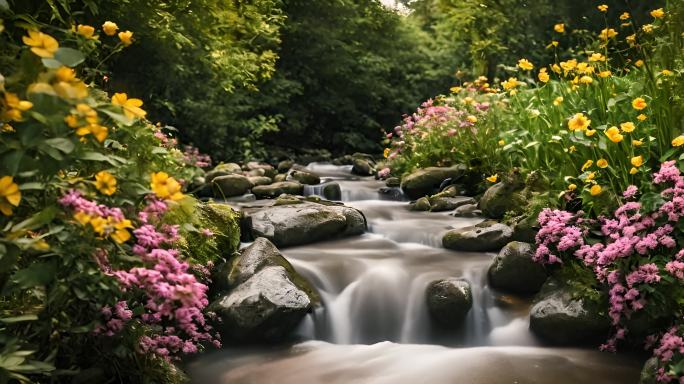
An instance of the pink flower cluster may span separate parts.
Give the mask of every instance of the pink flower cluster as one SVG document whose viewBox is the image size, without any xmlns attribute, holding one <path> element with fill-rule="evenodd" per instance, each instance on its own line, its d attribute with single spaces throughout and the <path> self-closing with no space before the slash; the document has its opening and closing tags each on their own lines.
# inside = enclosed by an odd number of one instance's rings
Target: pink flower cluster
<svg viewBox="0 0 684 384">
<path fill-rule="evenodd" d="M 104 318 L 105 324 L 96 328 L 95 333 L 98 334 L 103 334 L 109 336 L 113 336 L 123 330 L 124 326 L 133 316 L 133 312 L 129 309 L 126 301 L 119 301 L 113 308 L 106 306 L 102 308 L 101 312 Z"/>
<path fill-rule="evenodd" d="M 117 222 L 121 221 L 125 219 L 123 212 L 120 208 L 111 208 L 101 204 L 98 204 L 83 197 L 82 193 L 77 190 L 70 190 L 62 197 L 58 201 L 61 205 L 67 208 L 70 208 L 77 212 L 81 212 L 92 216 L 96 216 L 105 218 L 110 217 Z"/>
<path fill-rule="evenodd" d="M 667 372 L 665 368 L 662 365 L 666 365 L 671 362 L 676 355 L 680 361 L 684 352 L 684 339 L 681 335 L 681 330 L 677 327 L 672 327 L 661 336 L 658 346 L 654 350 L 654 354 L 659 360 L 661 365 L 658 369 L 656 373 L 656 378 L 658 382 L 668 383 L 676 380 L 680 383 L 684 383 L 684 378 L 682 377 L 677 378 Z"/>
<path fill-rule="evenodd" d="M 183 160 L 186 164 L 202 168 L 206 168 L 212 166 L 212 160 L 210 156 L 206 154 L 201 153 L 198 148 L 189 145 L 185 145 L 183 149 Z"/>
</svg>

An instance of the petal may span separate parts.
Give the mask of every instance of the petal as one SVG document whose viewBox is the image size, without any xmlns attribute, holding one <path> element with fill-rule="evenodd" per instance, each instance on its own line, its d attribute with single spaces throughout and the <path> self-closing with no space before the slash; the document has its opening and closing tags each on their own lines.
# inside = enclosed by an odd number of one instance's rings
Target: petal
<svg viewBox="0 0 684 384">
<path fill-rule="evenodd" d="M 6 216 L 8 216 L 12 215 L 12 208 L 10 205 L 3 201 L 0 201 L 0 212 Z"/>
<path fill-rule="evenodd" d="M 135 107 L 139 107 L 143 105 L 143 104 L 142 100 L 135 98 L 130 98 L 132 99 L 128 99 L 126 103 L 127 106 Z"/>
<path fill-rule="evenodd" d="M 127 100 L 127 96 L 126 93 L 115 93 L 113 97 L 112 98 L 112 104 L 117 105 L 123 106 L 125 105 Z"/>
<path fill-rule="evenodd" d="M 21 198 L 21 193 L 17 191 L 17 192 L 10 195 L 7 195 L 6 198 L 9 203 L 15 206 L 18 206 L 20 202 Z"/>
<path fill-rule="evenodd" d="M 4 195 L 4 191 L 13 183 L 13 178 L 10 176 L 5 176 L 1 178 L 0 179 L 0 196 Z"/>
</svg>

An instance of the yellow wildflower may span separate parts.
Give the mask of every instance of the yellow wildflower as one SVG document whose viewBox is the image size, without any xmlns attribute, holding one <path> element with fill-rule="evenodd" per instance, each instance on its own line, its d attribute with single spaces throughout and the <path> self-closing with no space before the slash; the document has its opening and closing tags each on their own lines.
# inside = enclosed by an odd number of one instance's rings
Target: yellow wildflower
<svg viewBox="0 0 684 384">
<path fill-rule="evenodd" d="M 636 36 L 637 35 L 633 34 L 626 37 L 626 41 L 631 45 L 634 45 L 636 42 Z"/>
<path fill-rule="evenodd" d="M 644 61 L 640 59 L 636 61 L 635 64 L 636 67 L 640 67 L 644 65 Z"/>
<path fill-rule="evenodd" d="M 650 33 L 653 32 L 654 28 L 655 27 L 651 24 L 646 24 L 642 26 L 642 30 L 646 33 Z"/>
<path fill-rule="evenodd" d="M 4 103 L 0 101 L 0 107 L 3 103 L 5 107 L 5 109 L 0 117 L 1 118 L 7 120 L 11 120 L 19 122 L 23 119 L 22 113 L 29 110 L 33 107 L 32 103 L 26 100 L 21 100 L 15 93 L 5 92 L 4 97 Z"/>
<path fill-rule="evenodd" d="M 589 137 L 593 136 L 596 132 L 597 131 L 592 129 L 588 129 L 584 132 L 585 134 L 585 135 Z"/>
<path fill-rule="evenodd" d="M 608 5 L 604 4 L 600 5 L 597 8 L 599 11 L 604 12 L 604 13 L 608 11 Z"/>
<path fill-rule="evenodd" d="M 599 62 L 606 61 L 606 57 L 600 53 L 593 53 L 589 58 L 588 60 L 591 62 Z"/>
<path fill-rule="evenodd" d="M 383 152 L 383 157 L 386 158 L 388 157 L 390 152 L 390 148 L 385 148 Z"/>
<path fill-rule="evenodd" d="M 500 146 L 504 146 L 505 145 L 505 141 L 502 139 L 498 141 L 498 145 Z"/>
<path fill-rule="evenodd" d="M 635 167 L 640 167 L 642 164 L 643 166 L 644 159 L 643 161 L 643 156 L 639 155 L 639 156 L 632 157 L 630 160 L 630 163 Z"/>
<path fill-rule="evenodd" d="M 125 242 L 131 238 L 131 233 L 127 230 L 130 228 L 134 228 L 130 220 L 126 219 L 116 222 L 110 217 L 108 219 L 108 225 L 112 231 L 109 237 L 117 243 L 121 244 Z"/>
<path fill-rule="evenodd" d="M 39 57 L 46 58 L 52 58 L 59 47 L 57 40 L 50 36 L 41 32 L 34 30 L 28 30 L 28 36 L 23 36 L 22 41 L 27 45 L 31 47 L 30 50 Z"/>
<path fill-rule="evenodd" d="M 638 174 L 638 169 L 634 167 L 632 167 L 629 172 L 632 175 L 636 174 L 637 172 Z"/>
<path fill-rule="evenodd" d="M 647 105 L 646 101 L 642 98 L 641 97 L 637 97 L 632 101 L 632 105 L 634 109 L 638 110 L 642 110 L 646 108 L 648 106 Z"/>
<path fill-rule="evenodd" d="M 568 152 L 572 153 L 576 152 L 576 147 L 573 145 L 568 148 Z"/>
<path fill-rule="evenodd" d="M 602 188 L 600 185 L 596 184 L 591 187 L 590 192 L 591 195 L 594 196 L 600 195 L 602 192 Z"/>
<path fill-rule="evenodd" d="M 181 191 L 181 185 L 174 178 L 169 176 L 166 172 L 151 173 L 151 189 L 159 198 L 173 200 L 179 200 L 184 197 Z"/>
<path fill-rule="evenodd" d="M 670 76 L 674 73 L 673 72 L 667 69 L 663 69 L 661 72 L 662 75 L 666 76 Z"/>
<path fill-rule="evenodd" d="M 125 115 L 129 118 L 137 118 L 135 117 L 143 118 L 148 113 L 140 108 L 144 104 L 140 99 L 134 98 L 129 99 L 126 93 L 115 93 L 112 99 L 112 104 L 117 105 L 122 107 Z"/>
<path fill-rule="evenodd" d="M 106 171 L 99 171 L 95 176 L 95 188 L 103 194 L 107 195 L 111 195 L 115 193 L 117 189 L 117 181 L 115 177 L 110 173 Z"/>
<path fill-rule="evenodd" d="M 571 60 L 560 62 L 560 66 L 564 71 L 566 74 L 571 71 L 575 69 L 577 65 L 577 60 L 575 59 L 571 59 Z"/>
<path fill-rule="evenodd" d="M 564 23 L 559 23 L 554 25 L 554 31 L 558 33 L 564 33 L 565 31 L 565 27 Z"/>
<path fill-rule="evenodd" d="M 564 98 L 562 96 L 558 96 L 553 100 L 553 104 L 556 106 L 558 106 L 563 102 Z"/>
<path fill-rule="evenodd" d="M 474 124 L 475 123 L 478 121 L 477 117 L 473 115 L 470 115 L 466 117 L 466 120 L 469 122 Z"/>
<path fill-rule="evenodd" d="M 3 176 L 0 180 L 0 211 L 3 215 L 8 216 L 12 215 L 13 206 L 16 207 L 18 206 L 21 200 L 21 193 L 17 184 L 13 180 L 13 176 Z"/>
<path fill-rule="evenodd" d="M 557 64 L 554 63 L 551 67 L 552 71 L 559 74 L 561 73 L 561 67 Z"/>
<path fill-rule="evenodd" d="M 586 130 L 589 126 L 591 124 L 591 120 L 586 117 L 583 113 L 576 113 L 568 122 L 568 129 L 571 131 L 582 130 Z"/>
<path fill-rule="evenodd" d="M 632 141 L 632 145 L 636 147 L 638 147 L 642 145 L 643 145 L 643 141 L 635 139 L 633 140 Z"/>
<path fill-rule="evenodd" d="M 498 174 L 494 174 L 486 178 L 486 180 L 493 183 L 497 182 L 498 178 Z"/>
<path fill-rule="evenodd" d="M 665 15 L 663 8 L 657 8 L 659 9 L 652 10 L 650 13 L 651 16 L 657 19 L 663 18 Z"/>
<path fill-rule="evenodd" d="M 634 123 L 630 122 L 623 122 L 625 123 L 621 123 L 620 126 L 620 127 L 623 132 L 631 133 L 630 132 L 634 131 L 635 127 Z"/>
<path fill-rule="evenodd" d="M 672 142 L 672 146 L 677 147 L 684 145 L 684 135 L 679 135 L 679 136 L 673 139 Z"/>
<path fill-rule="evenodd" d="M 462 87 L 458 86 L 453 86 L 455 87 L 451 87 L 450 90 L 453 93 L 457 93 L 461 91 L 462 89 Z"/>
<path fill-rule="evenodd" d="M 94 35 L 95 29 L 95 28 L 89 25 L 83 25 L 79 24 L 77 27 L 77 33 L 89 39 L 96 39 L 99 37 Z"/>
<path fill-rule="evenodd" d="M 133 32 L 129 31 L 124 31 L 126 32 L 120 32 L 119 31 L 118 36 L 120 40 L 123 44 L 125 46 L 129 46 L 131 45 L 133 41 L 132 40 Z"/>
<path fill-rule="evenodd" d="M 553 40 L 545 47 L 548 49 L 552 48 L 553 47 L 557 47 L 559 44 L 559 42 L 554 40 Z"/>
<path fill-rule="evenodd" d="M 648 119 L 647 115 L 643 114 L 641 114 L 637 116 L 637 120 L 642 121 L 642 122 Z"/>
<path fill-rule="evenodd" d="M 519 67 L 524 70 L 529 71 L 527 70 L 532 70 L 534 67 L 534 65 L 528 60 L 524 58 L 523 58 L 518 61 L 518 67 Z"/>
<path fill-rule="evenodd" d="M 582 76 L 579 80 L 580 83 L 588 85 L 592 83 L 593 81 L 592 77 L 588 76 L 584 75 L 586 76 Z"/>
<path fill-rule="evenodd" d="M 624 20 L 628 20 L 630 18 L 630 14 L 627 12 L 625 12 L 621 14 L 619 18 L 624 21 Z"/>
<path fill-rule="evenodd" d="M 608 161 L 606 159 L 600 158 L 602 159 L 597 160 L 596 165 L 600 168 L 606 168 L 608 165 Z"/>
<path fill-rule="evenodd" d="M 620 134 L 620 130 L 617 127 L 613 126 L 609 128 L 605 131 L 606 136 L 612 141 L 612 142 L 617 143 L 621 142 L 623 139 L 623 135 Z"/>
<path fill-rule="evenodd" d="M 583 172 L 587 169 L 591 167 L 593 164 L 593 160 L 590 159 L 585 162 L 581 168 L 582 173 Z"/>
<path fill-rule="evenodd" d="M 118 28 L 117 24 L 110 21 L 106 21 L 102 26 L 102 29 L 105 34 L 109 36 L 113 36 L 117 33 Z"/>
<path fill-rule="evenodd" d="M 607 70 L 599 72 L 599 77 L 604 78 L 610 77 L 612 74 L 613 73 L 609 70 Z"/>
<path fill-rule="evenodd" d="M 501 83 L 504 88 L 504 90 L 509 90 L 514 88 L 520 85 L 520 84 L 517 79 L 518 78 L 512 77 L 511 76 L 508 80 L 504 81 Z"/>
<path fill-rule="evenodd" d="M 549 81 L 550 77 L 548 73 L 546 68 L 542 68 L 539 72 L 538 77 L 540 81 L 545 83 Z"/>
<path fill-rule="evenodd" d="M 607 29 L 603 29 L 599 35 L 599 38 L 602 40 L 606 41 L 618 35 L 618 34 L 614 29 L 610 28 L 605 28 Z"/>
<path fill-rule="evenodd" d="M 577 189 L 577 185 L 575 184 L 570 184 L 569 186 L 568 184 L 567 190 L 569 191 L 573 191 Z"/>
</svg>

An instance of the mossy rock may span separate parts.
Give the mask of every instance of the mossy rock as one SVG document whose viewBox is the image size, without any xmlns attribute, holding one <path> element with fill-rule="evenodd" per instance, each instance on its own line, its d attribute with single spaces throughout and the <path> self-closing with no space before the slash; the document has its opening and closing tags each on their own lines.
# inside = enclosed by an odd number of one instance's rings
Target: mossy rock
<svg viewBox="0 0 684 384">
<path fill-rule="evenodd" d="M 527 205 L 527 200 L 522 192 L 525 187 L 521 175 L 515 170 L 504 177 L 502 181 L 490 187 L 484 194 L 479 202 L 479 207 L 486 216 L 493 219 L 502 219 L 507 212 L 513 212 L 517 214 L 522 214 L 524 209 Z"/>
<path fill-rule="evenodd" d="M 447 168 L 431 167 L 417 170 L 403 178 L 401 183 L 401 187 L 403 191 L 409 198 L 414 199 L 433 194 L 440 186 L 444 180 L 449 179 L 456 180 L 462 177 L 467 172 L 467 166 L 463 165 L 459 165 Z"/>
</svg>

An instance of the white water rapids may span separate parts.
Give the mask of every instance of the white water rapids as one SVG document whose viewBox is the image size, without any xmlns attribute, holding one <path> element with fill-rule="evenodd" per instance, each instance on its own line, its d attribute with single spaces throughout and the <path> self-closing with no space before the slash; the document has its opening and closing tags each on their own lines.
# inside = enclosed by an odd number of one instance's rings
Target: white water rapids
<svg viewBox="0 0 684 384">
<path fill-rule="evenodd" d="M 188 365 L 194 382 L 201 383 L 358 384 L 460 383 L 466 384 L 531 383 L 637 383 L 640 365 L 637 359 L 603 353 L 591 349 L 551 348 L 542 346 L 528 330 L 530 299 L 493 291 L 487 284 L 487 270 L 494 254 L 457 252 L 441 248 L 441 236 L 449 229 L 475 224 L 482 219 L 456 218 L 444 213 L 409 212 L 405 202 L 382 200 L 378 190 L 384 184 L 371 178 L 352 178 L 347 167 L 313 164 L 308 168 L 341 185 L 343 202 L 364 212 L 368 222 L 368 233 L 360 236 L 289 248 L 281 250 L 297 271 L 312 282 L 320 292 L 324 305 L 305 319 L 298 330 L 299 344 L 257 348 L 234 347 L 207 354 Z M 425 302 L 425 289 L 429 282 L 443 277 L 462 277 L 470 281 L 473 295 L 473 306 L 462 329 L 456 332 L 448 332 L 433 326 L 429 318 Z"/>
</svg>

